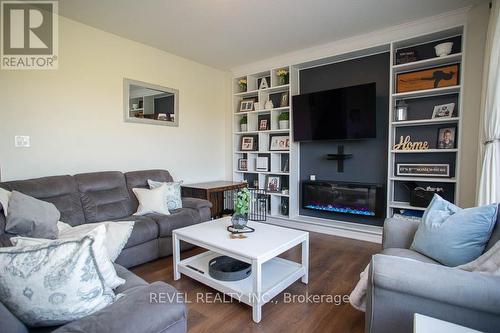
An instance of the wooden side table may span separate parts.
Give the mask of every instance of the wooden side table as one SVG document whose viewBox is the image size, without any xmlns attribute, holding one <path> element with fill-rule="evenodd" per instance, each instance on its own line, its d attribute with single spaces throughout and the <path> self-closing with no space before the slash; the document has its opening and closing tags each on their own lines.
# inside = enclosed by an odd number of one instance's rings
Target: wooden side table
<svg viewBox="0 0 500 333">
<path fill-rule="evenodd" d="M 182 196 L 198 198 L 207 200 L 211 202 L 213 206 L 211 210 L 212 218 L 222 217 L 224 209 L 224 192 L 236 190 L 249 186 L 246 182 L 218 181 L 208 182 L 182 185 Z"/>
</svg>

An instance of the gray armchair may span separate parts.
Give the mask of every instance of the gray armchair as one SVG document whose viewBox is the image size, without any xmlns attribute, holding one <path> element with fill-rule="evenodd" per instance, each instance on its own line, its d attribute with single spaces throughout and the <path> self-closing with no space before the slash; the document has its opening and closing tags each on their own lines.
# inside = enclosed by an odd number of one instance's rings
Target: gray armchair
<svg viewBox="0 0 500 333">
<path fill-rule="evenodd" d="M 391 332 L 396 333 L 406 333 L 413 332 L 413 315 L 418 313 L 451 322 L 485 332 L 500 332 L 500 277 L 476 272 L 467 272 L 456 268 L 446 267 L 431 259 L 409 249 L 413 240 L 419 222 L 392 218 L 385 221 L 384 228 L 382 253 L 373 257 L 371 262 L 368 281 L 365 331 L 373 333 Z M 500 227 L 498 222 L 486 249 L 491 248 L 500 238 Z M 411 258 L 417 261 L 406 260 L 402 258 Z"/>
</svg>

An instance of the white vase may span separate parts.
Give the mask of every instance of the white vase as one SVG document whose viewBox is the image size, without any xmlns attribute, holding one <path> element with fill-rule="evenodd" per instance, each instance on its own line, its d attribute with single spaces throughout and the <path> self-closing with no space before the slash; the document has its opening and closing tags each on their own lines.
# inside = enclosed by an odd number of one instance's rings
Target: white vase
<svg viewBox="0 0 500 333">
<path fill-rule="evenodd" d="M 279 123 L 279 128 L 282 129 L 289 129 L 289 120 L 280 120 Z"/>
<path fill-rule="evenodd" d="M 240 126 L 241 132 L 246 132 L 247 130 L 247 124 L 241 124 Z"/>
<path fill-rule="evenodd" d="M 272 101 L 270 100 L 268 100 L 265 104 L 264 108 L 267 110 L 272 109 L 273 109 L 274 105 Z"/>
</svg>

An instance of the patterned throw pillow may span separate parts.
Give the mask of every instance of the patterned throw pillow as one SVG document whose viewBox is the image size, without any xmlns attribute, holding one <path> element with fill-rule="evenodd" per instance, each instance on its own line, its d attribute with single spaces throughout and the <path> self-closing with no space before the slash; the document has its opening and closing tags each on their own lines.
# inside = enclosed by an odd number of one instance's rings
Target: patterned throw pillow
<svg viewBox="0 0 500 333">
<path fill-rule="evenodd" d="M 99 270 L 106 284 L 109 288 L 114 289 L 125 283 L 125 280 L 119 277 L 109 257 L 106 247 L 107 239 L 106 226 L 102 224 L 96 225 L 92 223 L 83 225 L 91 228 L 81 229 L 81 232 L 73 228 L 67 229 L 60 234 L 58 240 L 50 240 L 38 238 L 16 237 L 11 238 L 11 242 L 18 247 L 32 246 L 42 244 L 46 244 L 58 242 L 62 240 L 78 240 L 86 236 L 91 236 L 94 240 L 92 247 Z"/>
<path fill-rule="evenodd" d="M 182 181 L 178 182 L 159 182 L 151 180 L 148 180 L 148 183 L 151 189 L 157 188 L 165 184 L 167 185 L 166 197 L 167 205 L 169 210 L 173 210 L 182 208 L 181 189 Z"/>
<path fill-rule="evenodd" d="M 116 297 L 112 290 L 107 287 L 99 271 L 92 245 L 95 240 L 87 236 L 79 240 L 70 240 L 20 248 L 16 247 L 0 248 L 0 301 L 15 315 L 26 324 L 33 327 L 59 325 L 85 317 L 105 307 L 114 302 Z"/>
</svg>

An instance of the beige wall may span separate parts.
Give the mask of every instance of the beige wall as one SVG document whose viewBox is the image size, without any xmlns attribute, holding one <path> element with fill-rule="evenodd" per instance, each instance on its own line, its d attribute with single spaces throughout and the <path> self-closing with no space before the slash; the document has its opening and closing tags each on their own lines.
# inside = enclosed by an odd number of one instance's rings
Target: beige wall
<svg viewBox="0 0 500 333">
<path fill-rule="evenodd" d="M 489 11 L 488 2 L 484 2 L 471 8 L 467 15 L 467 25 L 466 36 L 464 77 L 462 117 L 462 148 L 461 161 L 459 199 L 460 206 L 469 207 L 475 204 L 477 173 L 478 147 L 479 130 L 481 91 L 485 41 L 489 15 Z"/>
<path fill-rule="evenodd" d="M 108 170 L 131 170 L 151 168 L 164 168 L 170 170 L 175 179 L 190 181 L 212 180 L 225 178 L 229 160 L 227 156 L 227 131 L 226 116 L 229 111 L 230 74 L 116 36 L 61 17 L 59 32 L 59 69 L 52 71 L 0 71 L 0 164 L 3 180 L 19 179 L 49 175 Z M 122 93 L 124 77 L 179 89 L 180 93 L 180 124 L 178 128 L 127 123 L 123 121 Z M 31 135 L 31 148 L 14 148 L 14 135 Z"/>
</svg>

